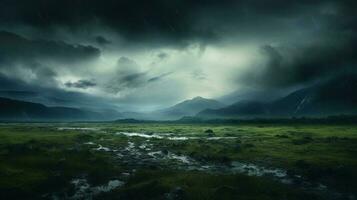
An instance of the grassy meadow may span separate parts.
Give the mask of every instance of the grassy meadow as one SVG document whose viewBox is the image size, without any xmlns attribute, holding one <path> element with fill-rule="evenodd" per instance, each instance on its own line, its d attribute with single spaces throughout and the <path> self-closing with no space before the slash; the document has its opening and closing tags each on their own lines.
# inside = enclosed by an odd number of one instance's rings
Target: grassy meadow
<svg viewBox="0 0 357 200">
<path fill-rule="evenodd" d="M 220 125 L 216 124 L 166 124 L 146 123 L 130 124 L 108 123 L 45 123 L 17 124 L 0 124 L 0 199 L 260 199 L 305 199 L 357 199 L 357 125 L 253 124 Z"/>
</svg>

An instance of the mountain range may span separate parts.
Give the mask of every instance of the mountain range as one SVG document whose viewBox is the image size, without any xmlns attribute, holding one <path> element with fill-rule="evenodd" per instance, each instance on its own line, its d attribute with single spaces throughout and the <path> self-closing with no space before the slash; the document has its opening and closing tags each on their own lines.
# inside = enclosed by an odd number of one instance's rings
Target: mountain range
<svg viewBox="0 0 357 200">
<path fill-rule="evenodd" d="M 87 121 L 102 120 L 111 120 L 115 119 L 120 116 L 114 114 L 109 111 L 104 110 L 99 112 L 90 111 L 82 109 L 67 107 L 50 107 L 39 103 L 35 103 L 5 98 L 0 98 L 0 110 L 1 108 L 0 116 L 0 120 L 7 121 L 79 121 L 83 120 Z"/>
<path fill-rule="evenodd" d="M 314 117 L 322 117 L 332 115 L 348 114 L 352 115 L 357 114 L 357 76 L 353 75 L 345 76 L 321 82 L 295 91 L 285 96 L 269 101 L 259 101 L 263 98 L 248 98 L 244 100 L 241 98 L 235 103 L 228 105 L 216 100 L 197 97 L 184 101 L 167 108 L 150 112 L 141 113 L 137 112 L 120 112 L 114 109 L 109 109 L 104 107 L 100 109 L 69 106 L 67 99 L 56 99 L 55 97 L 39 95 L 39 93 L 28 91 L 0 91 L 0 120 L 27 121 L 73 121 L 84 120 L 88 121 L 99 120 L 131 119 L 146 120 L 177 120 L 186 116 L 207 119 L 266 118 Z M 53 99 L 57 100 L 55 106 L 48 104 L 28 101 L 31 100 L 42 102 L 54 101 Z M 267 95 L 265 91 L 263 96 Z M 64 100 L 66 102 L 61 104 Z"/>
<path fill-rule="evenodd" d="M 270 102 L 254 101 L 239 101 L 227 107 L 219 109 L 207 109 L 200 112 L 195 117 L 204 118 L 243 118 L 266 117 L 300 117 L 304 116 L 315 117 L 321 117 L 330 115 L 349 114 L 357 114 L 357 76 L 352 75 L 345 76 L 326 81 L 292 92 L 286 96 Z"/>
<path fill-rule="evenodd" d="M 222 108 L 226 105 L 218 101 L 212 99 L 208 99 L 201 97 L 197 97 L 183 101 L 179 103 L 167 108 L 145 113 L 129 112 L 123 113 L 123 115 L 127 118 L 133 118 L 143 120 L 177 120 L 183 117 L 188 116 L 193 116 L 197 114 L 199 112 L 206 109 L 217 109 Z"/>
</svg>

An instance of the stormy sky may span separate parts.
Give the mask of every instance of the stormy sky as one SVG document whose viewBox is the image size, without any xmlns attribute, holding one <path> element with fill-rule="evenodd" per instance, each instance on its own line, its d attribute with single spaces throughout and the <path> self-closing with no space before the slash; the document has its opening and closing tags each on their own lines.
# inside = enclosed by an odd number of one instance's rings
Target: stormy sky
<svg viewBox="0 0 357 200">
<path fill-rule="evenodd" d="M 357 28 L 356 1 L 350 0 L 328 1 L 301 1 L 215 0 L 162 0 L 158 1 L 136 0 L 0 0 L 0 90 L 7 90 L 50 92 L 54 96 L 66 93 L 84 94 L 127 110 L 147 110 L 161 108 L 195 96 L 217 98 L 235 92 L 251 90 L 278 91 L 289 91 L 334 76 L 355 71 L 357 59 Z"/>
</svg>

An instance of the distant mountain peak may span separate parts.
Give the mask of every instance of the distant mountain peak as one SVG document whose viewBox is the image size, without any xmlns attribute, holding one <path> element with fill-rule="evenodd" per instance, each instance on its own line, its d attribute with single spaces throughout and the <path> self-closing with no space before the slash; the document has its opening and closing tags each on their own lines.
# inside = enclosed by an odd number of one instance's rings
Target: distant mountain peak
<svg viewBox="0 0 357 200">
<path fill-rule="evenodd" d="M 198 96 L 194 97 L 194 98 L 182 101 L 182 102 L 176 104 L 171 107 L 161 110 L 156 113 L 156 115 L 161 116 L 166 119 L 178 119 L 184 116 L 193 116 L 199 112 L 206 109 L 216 109 L 224 107 L 225 105 L 220 102 L 213 99 L 209 99 Z"/>
<path fill-rule="evenodd" d="M 200 96 L 197 96 L 191 99 L 192 100 L 209 100 Z"/>
<path fill-rule="evenodd" d="M 216 100 L 212 99 L 208 99 L 200 96 L 196 96 L 196 97 L 181 102 L 171 107 L 171 108 L 185 106 L 197 106 L 199 107 L 204 106 L 212 107 L 210 106 L 214 105 L 214 107 L 221 107 L 217 105 L 219 105 L 223 106 L 224 105 L 220 102 Z"/>
</svg>

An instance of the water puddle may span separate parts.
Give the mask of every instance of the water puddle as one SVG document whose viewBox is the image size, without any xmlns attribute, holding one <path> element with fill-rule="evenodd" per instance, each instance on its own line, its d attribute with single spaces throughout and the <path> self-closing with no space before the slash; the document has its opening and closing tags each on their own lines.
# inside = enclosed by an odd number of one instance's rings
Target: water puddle
<svg viewBox="0 0 357 200">
<path fill-rule="evenodd" d="M 150 143 L 150 139 L 171 140 L 176 140 L 181 141 L 199 139 L 213 140 L 230 139 L 238 138 L 230 136 L 222 137 L 212 137 L 204 136 L 200 137 L 194 136 L 174 136 L 170 133 L 156 134 L 118 132 L 117 135 L 122 135 L 128 137 L 138 137 L 145 138 L 145 140 L 138 142 L 128 141 L 127 145 L 118 147 L 105 147 L 101 145 L 90 142 L 84 143 L 90 145 L 100 145 L 93 150 L 112 153 L 115 158 L 117 158 L 120 164 L 134 170 L 141 168 L 152 167 L 165 169 L 169 168 L 172 169 L 192 171 L 201 171 L 206 173 L 223 174 L 244 174 L 249 176 L 268 177 L 280 182 L 286 184 L 305 190 L 314 192 L 324 196 L 338 197 L 340 194 L 334 191 L 322 184 L 309 182 L 299 175 L 291 175 L 284 169 L 263 166 L 252 163 L 248 163 L 239 161 L 235 161 L 228 163 L 219 163 L 206 160 L 198 160 L 187 155 L 177 154 L 169 150 L 164 149 L 154 145 L 156 143 Z M 110 186 L 106 187 L 90 187 L 85 184 L 79 184 L 78 188 L 82 188 L 84 190 L 91 190 L 90 194 L 96 194 L 92 191 L 110 191 Z M 79 189 L 77 196 L 81 194 L 81 189 Z M 335 200 L 339 198 L 331 198 Z"/>
<path fill-rule="evenodd" d="M 241 173 L 245 173 L 252 176 L 257 176 L 272 175 L 276 177 L 282 178 L 287 176 L 287 172 L 285 170 L 279 169 L 269 169 L 252 164 L 248 164 L 235 161 L 231 163 L 231 165 L 233 170 Z"/>
<path fill-rule="evenodd" d="M 106 193 L 111 191 L 124 185 L 126 183 L 124 182 L 119 180 L 113 179 L 115 180 L 110 180 L 107 184 L 96 186 L 91 186 L 86 178 L 78 178 L 71 181 L 70 180 L 70 184 L 73 188 L 73 192 L 63 191 L 65 192 L 57 192 L 50 194 L 46 194 L 42 196 L 43 198 L 47 199 L 58 200 L 62 199 L 77 200 L 91 200 L 96 196 L 102 193 Z"/>
<path fill-rule="evenodd" d="M 98 148 L 94 148 L 94 150 L 99 151 L 104 151 L 109 152 L 114 150 L 111 150 L 111 149 L 107 147 L 103 147 L 103 146 L 99 144 L 99 147 Z"/>
<path fill-rule="evenodd" d="M 85 143 L 82 144 L 89 145 L 97 145 L 93 142 L 87 142 Z"/>
<path fill-rule="evenodd" d="M 137 137 L 150 138 L 163 139 L 164 137 L 157 134 L 151 134 L 139 133 L 123 132 L 119 132 L 115 134 L 120 135 L 122 135 L 130 137 Z"/>
<path fill-rule="evenodd" d="M 183 136 L 181 137 L 169 137 L 166 139 L 171 140 L 179 140 L 177 141 L 182 140 L 189 140 L 200 139 L 204 137 L 187 137 Z"/>
<path fill-rule="evenodd" d="M 153 152 L 148 152 L 147 155 L 151 156 L 153 160 L 160 161 L 165 161 L 170 160 L 178 162 L 177 164 L 190 164 L 194 162 L 195 161 L 187 156 L 174 154 L 174 153 L 166 151 L 165 152 L 161 151 L 155 151 Z"/>
<path fill-rule="evenodd" d="M 115 158 L 117 158 L 120 164 L 132 169 L 154 166 L 161 168 L 167 168 L 183 170 L 195 170 L 210 173 L 241 174 L 245 174 L 249 176 L 262 176 L 271 177 L 285 184 L 291 184 L 302 177 L 296 176 L 289 176 L 286 170 L 275 168 L 268 168 L 251 163 L 247 163 L 238 161 L 234 161 L 230 163 L 220 163 L 201 160 L 197 160 L 189 156 L 175 153 L 168 150 L 163 150 L 153 145 L 148 139 L 140 143 L 135 143 L 129 140 L 126 146 L 114 147 L 107 147 L 92 142 L 88 142 L 84 144 L 97 145 L 99 146 L 93 149 L 93 150 L 112 153 Z M 155 135 L 150 135 L 151 138 L 159 138 Z M 131 136 L 141 136 L 137 134 L 131 134 Z M 212 139 L 221 139 L 221 137 L 216 137 Z M 145 134 L 144 138 L 148 138 Z"/>
<path fill-rule="evenodd" d="M 166 168 L 168 167 L 183 170 L 194 170 L 212 173 L 239 173 L 246 174 L 250 176 L 269 176 L 279 180 L 285 183 L 292 182 L 288 176 L 286 171 L 282 169 L 267 168 L 250 163 L 244 163 L 236 161 L 226 164 L 213 163 L 208 161 L 199 161 L 189 156 L 175 153 L 167 150 L 155 150 L 153 144 L 148 143 L 148 141 L 137 145 L 133 142 L 129 141 L 127 146 L 121 148 L 113 149 L 99 145 L 99 147 L 94 149 L 108 152 L 115 152 L 114 156 L 120 159 L 121 164 L 127 165 L 133 167 L 137 167 L 154 166 Z"/>
<path fill-rule="evenodd" d="M 202 136 L 173 136 L 172 137 L 173 133 L 151 133 L 149 134 L 145 133 L 127 132 L 117 132 L 116 135 L 121 135 L 129 137 L 137 137 L 159 139 L 178 140 L 188 140 L 203 139 L 212 140 L 231 139 L 236 139 L 237 137 L 228 136 L 226 137 L 218 137 L 212 136 L 214 137 Z"/>
<path fill-rule="evenodd" d="M 71 183 L 74 187 L 75 191 L 74 195 L 71 196 L 67 199 L 76 200 L 80 200 L 84 199 L 89 200 L 93 199 L 93 197 L 101 193 L 109 192 L 119 187 L 124 185 L 124 182 L 117 180 L 110 180 L 106 185 L 102 185 L 93 187 L 91 187 L 87 180 L 87 179 L 82 178 L 80 179 L 75 179 L 71 181 Z"/>
</svg>

